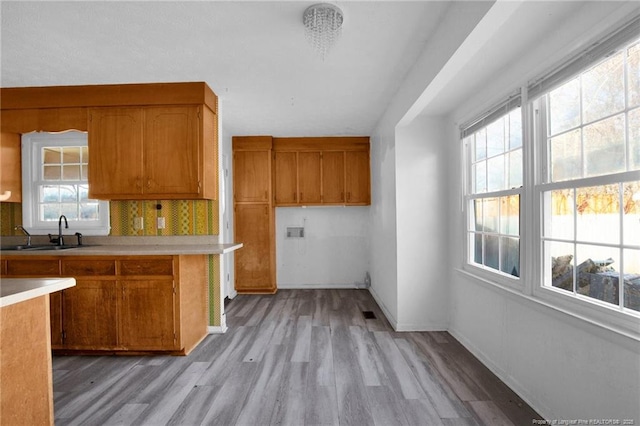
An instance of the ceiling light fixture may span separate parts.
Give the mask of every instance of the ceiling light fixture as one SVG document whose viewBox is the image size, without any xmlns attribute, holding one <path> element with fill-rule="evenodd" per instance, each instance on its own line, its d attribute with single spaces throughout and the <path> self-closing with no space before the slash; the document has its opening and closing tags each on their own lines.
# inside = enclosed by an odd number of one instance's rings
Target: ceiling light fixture
<svg viewBox="0 0 640 426">
<path fill-rule="evenodd" d="M 305 35 L 308 41 L 320 56 L 323 61 L 329 51 L 336 42 L 341 34 L 342 26 L 344 18 L 342 10 L 336 6 L 326 3 L 321 3 L 310 6 L 306 9 L 303 15 L 303 21 L 305 28 Z"/>
</svg>

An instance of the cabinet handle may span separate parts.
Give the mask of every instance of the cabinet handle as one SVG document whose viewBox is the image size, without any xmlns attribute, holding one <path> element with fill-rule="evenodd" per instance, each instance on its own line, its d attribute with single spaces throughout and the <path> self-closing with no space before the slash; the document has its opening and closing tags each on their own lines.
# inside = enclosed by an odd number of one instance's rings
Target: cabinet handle
<svg viewBox="0 0 640 426">
<path fill-rule="evenodd" d="M 303 194 L 304 193 L 300 192 L 300 201 L 303 201 Z"/>
<path fill-rule="evenodd" d="M 297 201 L 297 192 L 296 194 L 294 191 L 293 196 L 294 201 Z"/>
<path fill-rule="evenodd" d="M 350 202 L 350 192 L 347 192 L 347 202 Z"/>
<path fill-rule="evenodd" d="M 139 176 L 138 178 L 136 178 L 135 184 L 136 188 L 137 188 L 141 189 L 142 187 L 142 180 Z"/>
<path fill-rule="evenodd" d="M 269 191 L 265 190 L 265 197 L 264 195 L 265 200 L 268 200 L 268 192 Z"/>
<path fill-rule="evenodd" d="M 150 189 L 151 187 L 151 179 L 147 179 L 147 189 Z"/>
</svg>

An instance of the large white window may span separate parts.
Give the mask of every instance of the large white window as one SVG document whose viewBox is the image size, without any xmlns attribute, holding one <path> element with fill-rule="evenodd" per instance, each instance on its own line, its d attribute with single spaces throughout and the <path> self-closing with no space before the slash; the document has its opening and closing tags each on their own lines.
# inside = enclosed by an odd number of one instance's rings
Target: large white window
<svg viewBox="0 0 640 426">
<path fill-rule="evenodd" d="M 89 153 L 87 143 L 87 136 L 85 132 L 70 131 L 62 133 L 30 133 L 22 136 L 23 168 L 23 225 L 31 234 L 57 234 L 60 217 L 64 216 L 67 220 L 70 229 L 66 233 L 80 232 L 87 235 L 107 235 L 109 231 L 109 202 L 89 199 L 87 174 Z"/>
<path fill-rule="evenodd" d="M 465 270 L 487 282 L 503 286 L 520 283 L 511 289 L 597 323 L 637 335 L 640 315 L 640 41 L 637 30 L 640 18 L 636 19 L 520 90 L 518 100 L 510 99 L 461 128 L 464 157 Z"/>
<path fill-rule="evenodd" d="M 541 184 L 536 187 L 542 203 L 542 217 L 543 285 L 558 290 L 572 296 L 622 310 L 640 311 L 640 58 L 640 42 L 636 41 L 581 72 L 555 89 L 548 92 L 534 103 L 540 113 L 539 132 L 545 146 Z"/>
<path fill-rule="evenodd" d="M 467 216 L 467 264 L 516 278 L 520 276 L 520 202 L 523 180 L 522 112 L 520 107 L 516 108 L 504 113 L 501 108 L 473 125 L 467 127 L 463 131 L 467 162 L 466 206 Z"/>
</svg>

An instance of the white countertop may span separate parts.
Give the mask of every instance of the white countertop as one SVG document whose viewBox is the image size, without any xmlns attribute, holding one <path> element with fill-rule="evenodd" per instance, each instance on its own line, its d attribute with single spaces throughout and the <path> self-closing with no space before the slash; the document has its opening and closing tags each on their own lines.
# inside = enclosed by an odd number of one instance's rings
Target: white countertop
<svg viewBox="0 0 640 426">
<path fill-rule="evenodd" d="M 76 280 L 73 278 L 4 278 L 0 280 L 0 307 L 4 307 L 41 296 L 47 295 L 51 293 L 69 288 L 76 285 Z"/>
</svg>

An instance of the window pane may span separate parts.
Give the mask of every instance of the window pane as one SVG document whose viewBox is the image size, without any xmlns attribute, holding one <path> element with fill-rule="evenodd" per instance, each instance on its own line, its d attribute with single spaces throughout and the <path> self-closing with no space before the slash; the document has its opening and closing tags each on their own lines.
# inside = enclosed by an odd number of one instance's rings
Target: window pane
<svg viewBox="0 0 640 426">
<path fill-rule="evenodd" d="M 474 189 L 473 193 L 483 193 L 487 191 L 486 161 L 481 161 L 473 166 L 474 172 Z"/>
<path fill-rule="evenodd" d="M 519 195 L 512 195 L 514 196 L 500 197 L 500 234 L 519 236 L 519 218 L 520 206 Z"/>
<path fill-rule="evenodd" d="M 61 164 L 61 148 L 53 147 L 44 147 L 43 150 L 43 164 Z"/>
<path fill-rule="evenodd" d="M 486 146 L 486 129 L 482 129 L 475 133 L 475 161 L 484 159 L 487 155 Z"/>
<path fill-rule="evenodd" d="M 99 211 L 97 203 L 81 203 L 80 206 L 80 220 L 98 220 L 99 216 Z"/>
<path fill-rule="evenodd" d="M 505 189 L 505 155 L 500 155 L 500 156 L 492 158 L 487 161 L 487 182 L 487 191 L 496 191 L 500 190 Z"/>
<path fill-rule="evenodd" d="M 637 43 L 628 49 L 627 54 L 628 95 L 629 106 L 635 106 L 640 104 L 640 43 Z"/>
<path fill-rule="evenodd" d="M 88 163 L 89 155 L 88 148 L 87 146 L 83 146 L 82 148 L 81 146 L 82 163 L 86 164 Z"/>
<path fill-rule="evenodd" d="M 68 221 L 73 221 L 78 220 L 78 205 L 74 203 L 74 204 L 69 203 L 67 204 L 61 204 L 61 214 L 65 215 Z"/>
<path fill-rule="evenodd" d="M 621 172 L 626 170 L 625 159 L 625 143 L 624 120 L 624 114 L 619 115 L 584 127 L 584 141 L 586 168 L 586 176 L 595 176 L 612 173 Z"/>
<path fill-rule="evenodd" d="M 554 135 L 577 126 L 580 124 L 580 80 L 577 78 L 549 93 L 549 135 Z"/>
<path fill-rule="evenodd" d="M 81 147 L 64 147 L 62 153 L 63 163 L 68 164 L 73 164 L 73 163 L 77 164 L 81 162 Z"/>
<path fill-rule="evenodd" d="M 623 243 L 627 245 L 635 245 L 640 246 L 640 181 L 624 183 L 623 188 L 623 204 L 624 208 L 623 223 Z M 640 256 L 638 261 L 640 262 Z"/>
<path fill-rule="evenodd" d="M 620 217 L 619 186 L 616 184 L 603 186 L 580 188 L 576 189 L 577 231 L 576 240 L 600 243 L 609 243 L 616 244 L 620 242 Z"/>
<path fill-rule="evenodd" d="M 80 166 L 78 165 L 67 165 L 63 166 L 63 180 L 80 180 Z"/>
<path fill-rule="evenodd" d="M 81 180 L 86 181 L 88 180 L 88 166 L 86 165 L 82 165 L 81 168 Z"/>
<path fill-rule="evenodd" d="M 58 181 L 62 178 L 61 166 L 57 165 L 55 166 L 44 166 L 43 169 L 43 179 L 46 180 L 51 180 Z"/>
<path fill-rule="evenodd" d="M 505 142 L 504 121 L 502 118 L 492 123 L 486 127 L 487 147 L 487 156 L 490 157 L 504 153 L 505 149 Z"/>
<path fill-rule="evenodd" d="M 629 163 L 629 170 L 636 170 L 640 169 L 640 108 L 638 108 L 628 113 L 629 145 L 629 154 L 630 158 Z"/>
<path fill-rule="evenodd" d="M 499 237 L 491 235 L 484 235 L 484 265 L 493 269 L 499 270 Z"/>
<path fill-rule="evenodd" d="M 65 186 L 60 186 L 60 193 L 61 201 L 64 202 L 77 202 L 77 192 L 75 187 L 71 185 L 63 185 Z"/>
<path fill-rule="evenodd" d="M 508 188 L 517 188 L 523 186 L 523 178 L 522 180 L 523 170 L 522 149 L 518 149 L 509 153 L 509 181 Z"/>
<path fill-rule="evenodd" d="M 472 203 L 472 209 L 474 219 L 470 225 L 471 230 L 478 231 L 482 231 L 483 225 L 483 200 L 474 200 Z"/>
<path fill-rule="evenodd" d="M 46 203 L 59 202 L 59 188 L 56 184 L 51 186 L 41 186 L 41 193 L 40 200 Z"/>
<path fill-rule="evenodd" d="M 638 311 L 640 311 L 640 250 L 625 249 L 623 253 L 624 261 L 624 307 Z"/>
<path fill-rule="evenodd" d="M 624 81 L 624 73 L 623 54 L 619 53 L 605 61 L 583 74 L 582 84 L 583 98 L 583 122 L 588 123 L 603 117 L 611 115 L 624 109 L 625 104 Z"/>
<path fill-rule="evenodd" d="M 574 255 L 574 248 L 573 244 L 554 242 L 545 242 L 545 270 L 549 273 L 551 280 L 551 286 L 573 292 L 573 271 L 574 265 L 573 261 Z M 544 283 L 548 285 L 547 277 Z"/>
<path fill-rule="evenodd" d="M 500 239 L 501 271 L 519 278 L 520 265 L 519 260 L 519 238 L 501 237 Z"/>
<path fill-rule="evenodd" d="M 517 108 L 510 113 L 508 118 L 509 122 L 509 148 L 512 149 L 517 148 L 522 146 L 522 117 L 521 108 Z"/>
<path fill-rule="evenodd" d="M 545 205 L 545 209 L 550 208 L 546 215 L 548 219 L 545 223 L 545 236 L 550 238 L 570 240 L 574 239 L 574 209 L 575 205 L 573 191 L 572 189 L 563 189 L 561 190 L 555 190 L 550 192 L 550 197 L 545 196 L 545 201 L 549 206 Z"/>
<path fill-rule="evenodd" d="M 614 269 L 620 264 L 620 250 L 616 248 L 604 247 L 588 245 L 577 245 L 577 252 L 578 263 L 577 272 L 577 293 L 599 300 L 610 303 L 615 305 L 619 305 L 618 294 L 620 272 Z"/>
<path fill-rule="evenodd" d="M 474 246 L 474 250 L 473 254 L 474 262 L 478 264 L 483 264 L 483 238 L 482 234 L 475 234 L 473 237 Z"/>
<path fill-rule="evenodd" d="M 78 186 L 79 200 L 80 202 L 84 202 L 88 201 L 88 185 L 80 185 Z"/>
<path fill-rule="evenodd" d="M 484 207 L 483 205 L 484 215 L 483 226 L 482 230 L 485 232 L 497 233 L 499 228 L 498 229 L 499 219 L 499 202 L 498 198 L 490 198 L 484 200 Z"/>
<path fill-rule="evenodd" d="M 551 139 L 550 144 L 551 180 L 555 182 L 576 178 L 580 178 L 582 174 L 581 147 L 581 130 L 577 129 Z"/>
<path fill-rule="evenodd" d="M 47 221 L 57 221 L 60 215 L 60 204 L 42 204 L 40 207 L 40 220 Z"/>
</svg>

